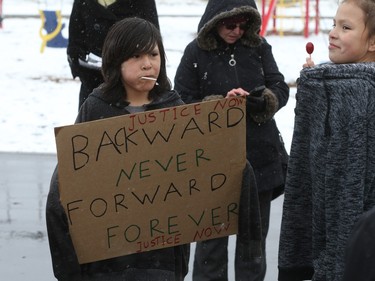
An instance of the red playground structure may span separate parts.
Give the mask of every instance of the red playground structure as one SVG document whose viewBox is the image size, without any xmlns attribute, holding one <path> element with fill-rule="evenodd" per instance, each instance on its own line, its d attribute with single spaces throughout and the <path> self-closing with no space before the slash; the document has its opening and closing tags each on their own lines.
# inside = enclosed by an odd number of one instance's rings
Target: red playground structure
<svg viewBox="0 0 375 281">
<path fill-rule="evenodd" d="M 273 31 L 277 30 L 276 29 L 276 19 L 279 18 L 276 12 L 277 8 L 278 2 L 285 2 L 278 0 L 261 0 L 261 4 L 262 24 L 260 34 L 265 37 L 268 25 L 271 18 L 273 19 Z M 319 0 L 303 0 L 303 1 L 300 1 L 302 6 L 304 1 L 304 14 L 302 16 L 304 19 L 304 27 L 303 32 L 305 38 L 309 37 L 310 29 L 309 25 L 311 16 L 311 10 L 310 8 L 311 2 L 315 2 L 315 24 L 314 33 L 317 34 L 319 33 L 319 12 L 320 14 L 319 7 Z M 282 18 L 288 18 L 283 16 L 279 16 Z M 267 6 L 268 10 L 266 11 Z"/>
</svg>

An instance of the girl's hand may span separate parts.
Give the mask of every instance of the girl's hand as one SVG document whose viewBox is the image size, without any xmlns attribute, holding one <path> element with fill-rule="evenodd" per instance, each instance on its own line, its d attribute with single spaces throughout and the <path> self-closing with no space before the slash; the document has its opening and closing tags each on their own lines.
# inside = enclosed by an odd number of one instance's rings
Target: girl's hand
<svg viewBox="0 0 375 281">
<path fill-rule="evenodd" d="M 315 66 L 314 62 L 309 56 L 307 59 L 306 57 L 306 62 L 307 63 L 303 64 L 303 68 L 311 67 Z"/>
<path fill-rule="evenodd" d="M 249 95 L 249 92 L 246 91 L 241 88 L 235 88 L 237 89 L 233 89 L 227 93 L 226 98 L 240 96 L 245 97 Z"/>
</svg>

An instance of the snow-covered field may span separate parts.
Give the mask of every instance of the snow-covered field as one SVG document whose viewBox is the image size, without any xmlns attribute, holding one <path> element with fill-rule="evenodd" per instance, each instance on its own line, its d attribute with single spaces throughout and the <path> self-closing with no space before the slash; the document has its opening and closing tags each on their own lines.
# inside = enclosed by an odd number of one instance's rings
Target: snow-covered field
<svg viewBox="0 0 375 281">
<path fill-rule="evenodd" d="M 66 48 L 46 48 L 43 53 L 40 52 L 42 41 L 38 33 L 42 24 L 37 10 L 46 8 L 51 9 L 55 7 L 62 10 L 64 27 L 62 34 L 67 37 L 68 18 L 71 8 L 72 0 L 3 0 L 3 12 L 4 16 L 3 27 L 0 31 L 0 131 L 0 152 L 19 152 L 55 154 L 54 127 L 72 124 L 77 114 L 79 82 L 72 79 L 66 57 Z M 18 243 L 14 238 L 19 236 L 0 231 L 0 272 L 9 272 L 2 280 L 53 280 L 49 256 L 48 244 L 45 237 L 44 213 L 34 215 L 30 214 L 29 223 L 45 238 L 36 244 Z M 168 74 L 172 82 L 178 64 L 185 46 L 193 39 L 200 17 L 204 10 L 206 1 L 198 0 L 177 1 L 173 0 L 157 0 L 160 24 L 168 59 Z M 315 50 L 312 56 L 316 62 L 326 61 L 328 57 L 328 35 L 324 33 L 312 34 L 307 39 L 302 35 L 291 36 L 281 35 L 281 31 L 303 31 L 303 18 L 277 20 L 278 34 L 268 33 L 266 37 L 273 47 L 274 55 L 281 71 L 289 83 L 294 83 L 307 56 L 305 45 L 309 40 L 315 44 Z M 270 262 L 266 280 L 276 280 L 278 235 L 282 202 L 277 200 L 274 204 L 268 247 L 268 258 Z M 290 102 L 275 116 L 289 150 L 293 130 L 295 95 L 295 88 L 291 88 Z M 5 229 L 12 229 L 11 223 L 3 219 L 10 210 L 4 204 L 7 190 L 2 179 L 0 189 L 0 227 L 6 226 Z M 321 0 L 321 14 L 325 17 L 333 17 L 337 6 L 336 0 Z M 303 3 L 297 1 L 292 8 L 278 8 L 279 15 L 291 13 L 299 17 L 304 8 Z M 40 198 L 44 199 L 47 191 L 44 187 L 38 195 L 30 195 L 27 200 L 38 200 L 39 208 L 43 210 L 45 202 Z M 320 27 L 325 30 L 332 24 L 331 20 L 321 20 Z M 28 265 L 19 269 L 17 259 L 20 259 Z M 28 226 L 16 225 L 15 232 Z M 314 21 L 311 19 L 310 26 L 314 31 Z M 35 258 L 26 260 L 27 253 Z M 25 192 L 17 199 L 28 196 Z M 25 237 L 34 241 L 37 237 Z M 27 216 L 27 212 L 22 212 L 22 216 Z M 19 17 L 26 14 L 30 17 Z M 271 21 L 268 29 L 272 28 Z M 3 180 L 5 175 L 0 173 Z"/>
<path fill-rule="evenodd" d="M 42 41 L 39 35 L 41 20 L 37 18 L 6 18 L 11 15 L 22 15 L 29 14 L 38 16 L 38 11 L 42 6 L 43 1 L 27 0 L 5 0 L 3 10 L 4 16 L 3 27 L 0 31 L 0 64 L 1 102 L 0 131 L 7 133 L 0 139 L 0 151 L 56 153 L 53 131 L 54 127 L 73 123 L 77 112 L 79 85 L 78 80 L 72 80 L 66 57 L 66 48 L 46 48 L 43 53 L 40 52 Z M 194 36 L 199 19 L 205 8 L 205 2 L 198 0 L 190 0 L 181 5 L 179 1 L 161 0 L 157 3 L 160 16 L 160 23 L 168 58 L 168 75 L 172 81 L 183 50 L 186 45 Z M 307 41 L 311 41 L 316 45 L 313 57 L 317 62 L 326 60 L 328 56 L 326 34 L 313 34 L 308 38 L 301 36 L 281 36 L 277 34 L 266 37 L 273 46 L 274 55 L 287 82 L 293 83 L 298 76 L 302 65 L 306 57 L 305 45 Z M 290 136 L 293 120 L 293 96 L 294 90 L 292 88 L 290 103 L 276 117 L 287 143 L 290 141 Z M 279 20 L 278 24 L 282 26 L 278 31 L 297 30 L 302 30 L 303 19 L 295 19 L 288 23 L 284 20 Z M 69 4 L 71 0 L 61 1 L 63 14 L 68 14 L 71 8 Z M 65 26 L 62 32 L 63 36 L 67 38 L 68 18 L 63 18 Z M 183 16 L 162 16 L 165 15 L 175 15 L 183 13 Z M 313 31 L 313 20 L 310 25 Z M 50 0 L 49 2 L 60 2 Z"/>
</svg>

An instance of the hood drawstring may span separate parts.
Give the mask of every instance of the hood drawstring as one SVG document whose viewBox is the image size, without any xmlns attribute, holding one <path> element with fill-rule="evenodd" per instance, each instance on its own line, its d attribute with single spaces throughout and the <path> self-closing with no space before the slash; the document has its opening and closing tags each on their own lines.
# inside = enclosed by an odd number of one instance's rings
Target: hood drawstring
<svg viewBox="0 0 375 281">
<path fill-rule="evenodd" d="M 330 101 L 330 93 L 327 86 L 325 76 L 326 68 L 323 72 L 323 84 L 324 86 L 326 99 L 327 105 L 325 120 L 324 134 L 326 138 L 327 137 L 331 135 L 331 128 L 329 123 L 330 109 L 331 108 Z"/>
</svg>

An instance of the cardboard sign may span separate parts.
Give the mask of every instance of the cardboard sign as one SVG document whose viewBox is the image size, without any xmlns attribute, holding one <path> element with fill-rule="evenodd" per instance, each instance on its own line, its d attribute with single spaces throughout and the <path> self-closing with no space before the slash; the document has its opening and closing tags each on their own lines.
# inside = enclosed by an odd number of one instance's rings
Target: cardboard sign
<svg viewBox="0 0 375 281">
<path fill-rule="evenodd" d="M 55 133 L 57 146 L 60 198 L 68 218 L 71 236 L 80 263 L 87 263 L 109 258 L 225 236 L 237 233 L 239 202 L 243 170 L 246 162 L 245 134 L 246 130 L 245 99 L 237 97 L 156 110 L 56 128 Z"/>
</svg>

